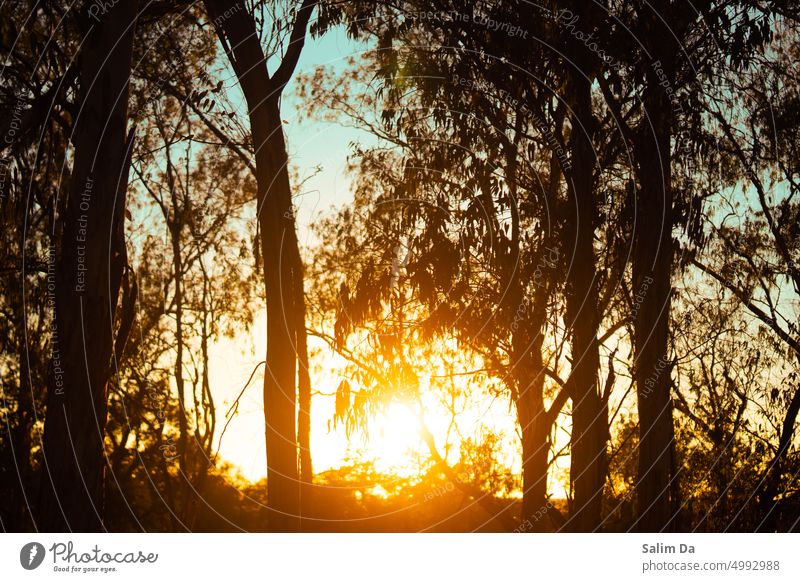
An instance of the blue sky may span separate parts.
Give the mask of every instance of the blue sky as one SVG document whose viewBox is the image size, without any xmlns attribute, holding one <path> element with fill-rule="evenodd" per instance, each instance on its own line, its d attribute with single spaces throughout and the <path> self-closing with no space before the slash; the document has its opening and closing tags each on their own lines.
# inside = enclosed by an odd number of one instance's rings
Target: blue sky
<svg viewBox="0 0 800 582">
<path fill-rule="evenodd" d="M 347 38 L 341 26 L 320 38 L 309 39 L 304 48 L 295 76 L 285 92 L 282 112 L 284 120 L 289 122 L 285 125 L 291 165 L 297 166 L 301 179 L 311 175 L 317 165 L 321 166 L 322 171 L 307 183 L 301 192 L 295 192 L 295 202 L 297 209 L 298 233 L 302 244 L 308 242 L 308 226 L 315 217 L 351 200 L 350 177 L 346 175 L 345 168 L 351 142 L 374 143 L 376 138 L 365 131 L 311 118 L 301 122 L 300 108 L 305 106 L 297 97 L 297 79 L 304 73 L 311 73 L 320 66 L 335 70 L 345 70 L 347 58 L 363 52 L 365 46 Z"/>
</svg>

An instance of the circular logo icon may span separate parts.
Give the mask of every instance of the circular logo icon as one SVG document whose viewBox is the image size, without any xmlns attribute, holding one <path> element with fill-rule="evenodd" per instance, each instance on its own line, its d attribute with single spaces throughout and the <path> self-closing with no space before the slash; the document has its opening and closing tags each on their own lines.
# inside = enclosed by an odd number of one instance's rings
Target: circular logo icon
<svg viewBox="0 0 800 582">
<path fill-rule="evenodd" d="M 20 552 L 20 562 L 23 568 L 27 570 L 33 570 L 40 566 L 45 557 L 45 549 L 43 545 L 37 542 L 30 542 L 23 546 Z"/>
</svg>

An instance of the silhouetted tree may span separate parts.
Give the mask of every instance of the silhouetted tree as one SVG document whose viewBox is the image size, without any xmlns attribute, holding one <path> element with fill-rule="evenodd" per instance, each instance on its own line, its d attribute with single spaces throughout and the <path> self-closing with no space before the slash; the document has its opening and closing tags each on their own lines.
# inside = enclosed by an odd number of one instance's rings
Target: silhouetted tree
<svg viewBox="0 0 800 582">
<path fill-rule="evenodd" d="M 39 527 L 46 531 L 95 531 L 102 529 L 104 456 L 103 443 L 107 411 L 107 382 L 114 371 L 115 357 L 123 348 L 133 315 L 135 287 L 128 264 L 124 238 L 124 225 L 129 164 L 134 133 L 127 128 L 128 91 L 138 2 L 125 2 L 113 6 L 99 22 L 90 21 L 86 5 L 78 17 L 86 34 L 80 53 L 80 89 L 82 97 L 76 113 L 74 161 L 64 213 L 59 218 L 60 241 L 55 276 L 55 312 L 51 337 L 54 367 L 48 385 Z"/>
<path fill-rule="evenodd" d="M 205 4 L 223 47 L 236 74 L 247 104 L 256 164 L 258 215 L 267 303 L 267 368 L 264 381 L 264 393 L 269 500 L 271 510 L 271 527 L 276 531 L 293 531 L 299 529 L 300 503 L 296 412 L 299 386 L 306 409 L 310 403 L 310 388 L 307 370 L 307 354 L 298 355 L 297 349 L 305 347 L 305 337 L 302 265 L 298 246 L 288 169 L 288 160 L 280 110 L 280 98 L 295 69 L 302 50 L 310 18 L 316 4 L 315 0 L 304 0 L 297 8 L 297 13 L 277 68 L 272 74 L 267 69 L 267 58 L 261 44 L 253 13 L 242 1 L 207 0 Z M 283 40 L 279 32 L 271 41 L 276 52 Z M 306 414 L 301 415 L 303 434 L 310 430 Z M 303 385 L 298 385 L 298 359 L 301 364 L 300 379 Z M 307 464 L 311 458 L 306 451 L 303 456 Z M 305 448 L 308 452 L 307 436 L 303 436 Z M 310 468 L 305 473 L 310 479 Z"/>
</svg>

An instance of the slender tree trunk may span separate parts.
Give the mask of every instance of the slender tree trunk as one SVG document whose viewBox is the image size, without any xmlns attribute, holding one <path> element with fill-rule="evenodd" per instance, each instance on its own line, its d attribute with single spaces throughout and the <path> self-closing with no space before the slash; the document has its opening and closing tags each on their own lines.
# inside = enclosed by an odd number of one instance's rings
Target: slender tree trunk
<svg viewBox="0 0 800 582">
<path fill-rule="evenodd" d="M 593 531 L 600 526 L 607 434 L 608 413 L 598 387 L 599 351 L 597 336 L 599 326 L 597 261 L 594 250 L 594 231 L 597 215 L 594 193 L 594 177 L 595 157 L 592 143 L 595 121 L 591 107 L 591 82 L 584 74 L 585 68 L 572 74 L 569 89 L 573 113 L 570 140 L 573 169 L 567 173 L 570 201 L 568 207 L 570 214 L 566 217 L 563 246 L 567 255 L 566 316 L 571 335 L 572 368 L 568 381 L 572 407 L 571 484 L 573 492 L 573 501 L 567 526 L 570 531 Z"/>
<path fill-rule="evenodd" d="M 24 310 L 25 302 L 21 300 L 18 304 L 17 334 L 20 339 L 18 346 L 19 376 L 19 389 L 16 414 L 16 424 L 13 430 L 11 439 L 14 464 L 13 470 L 17 474 L 13 480 L 12 506 L 13 519 L 9 526 L 9 531 L 26 531 L 32 521 L 32 517 L 29 513 L 33 499 L 31 495 L 32 491 L 31 482 L 32 469 L 30 460 L 31 452 L 31 432 L 33 420 L 35 416 L 32 385 L 30 381 L 31 377 L 31 368 L 29 364 L 30 353 L 25 344 L 26 333 L 24 333 L 26 321 Z"/>
<path fill-rule="evenodd" d="M 529 364 L 523 368 L 524 372 L 519 374 L 516 382 L 518 393 L 516 401 L 516 409 L 521 432 L 523 491 L 522 507 L 519 532 L 543 532 L 552 530 L 550 520 L 546 517 L 550 508 L 547 496 L 548 459 L 550 426 L 543 401 L 544 377 L 541 350 L 541 340 L 531 345 L 528 356 Z"/>
<path fill-rule="evenodd" d="M 210 385 L 210 380 L 209 327 L 209 316 L 206 298 L 208 282 L 204 280 L 204 290 L 202 324 L 201 355 L 202 357 L 202 394 L 201 401 L 203 404 L 203 411 L 205 430 L 202 443 L 204 452 L 206 459 L 210 459 L 215 431 L 216 425 L 216 413 L 214 400 Z M 208 467 L 209 463 L 204 463 L 204 466 Z"/>
<path fill-rule="evenodd" d="M 554 510 L 547 497 L 547 484 L 551 421 L 544 405 L 545 376 L 542 349 L 553 277 L 549 270 L 556 267 L 549 257 L 551 238 L 548 232 L 543 238 L 540 263 L 551 266 L 531 285 L 526 286 L 533 291 L 526 300 L 522 278 L 521 243 L 521 230 L 518 203 L 518 190 L 516 180 L 518 143 L 509 143 L 507 153 L 508 188 L 512 202 L 511 229 L 511 252 L 510 271 L 506 277 L 509 282 L 507 296 L 511 314 L 512 350 L 511 382 L 521 437 L 523 486 L 523 495 L 518 532 L 544 532 L 553 529 L 549 511 Z M 556 164 L 551 164 L 549 198 L 554 193 L 559 181 Z M 519 136 L 519 126 L 515 133 Z"/>
<path fill-rule="evenodd" d="M 303 288 L 302 263 L 298 252 L 295 261 L 295 273 L 301 275 L 295 277 L 295 305 L 297 318 L 296 329 L 296 347 L 298 359 L 298 416 L 297 420 L 298 432 L 298 441 L 300 452 L 300 475 L 303 483 L 311 484 L 313 476 L 313 470 L 310 451 L 310 428 L 311 386 L 308 355 L 307 336 L 305 325 L 306 317 L 305 293 Z M 296 241 L 294 247 L 298 249 Z"/>
<path fill-rule="evenodd" d="M 299 450 L 300 496 L 300 530 L 305 531 L 305 523 L 302 518 L 308 514 L 307 509 L 311 507 L 314 490 L 312 486 L 313 478 L 313 471 L 310 447 L 311 419 L 310 415 L 311 401 L 311 386 L 306 329 L 306 310 L 305 295 L 303 285 L 303 270 L 298 243 L 295 236 L 294 247 L 298 251 L 295 258 L 295 283 L 296 335 L 296 349 L 298 361 L 297 377 L 298 385 L 297 433 Z"/>
<path fill-rule="evenodd" d="M 168 216 L 169 225 L 172 242 L 175 295 L 175 332 L 176 350 L 174 371 L 178 400 L 178 417 L 179 431 L 177 451 L 177 457 L 181 482 L 180 495 L 183 499 L 184 505 L 188 506 L 189 487 L 187 487 L 189 476 L 186 457 L 188 437 L 188 424 L 185 406 L 185 384 L 183 362 L 184 357 L 183 308 L 183 280 L 182 276 L 183 268 L 180 244 L 180 223 L 177 217 L 179 210 L 175 204 L 176 198 L 173 191 L 173 211 L 176 215 L 171 221 Z"/>
<path fill-rule="evenodd" d="M 562 405 L 555 401 L 548 412 L 544 405 L 545 371 L 542 348 L 546 330 L 549 300 L 557 282 L 556 274 L 560 262 L 558 254 L 553 258 L 553 249 L 557 244 L 549 229 L 542 236 L 540 254 L 537 264 L 545 266 L 528 286 L 529 294 L 527 306 L 521 277 L 520 245 L 521 239 L 516 178 L 518 142 L 508 152 L 509 185 L 512 203 L 512 272 L 509 276 L 508 297 L 513 313 L 511 326 L 512 336 L 512 370 L 513 384 L 511 391 L 515 396 L 515 403 L 521 436 L 523 487 L 523 497 L 518 532 L 543 532 L 562 527 L 563 519 L 558 510 L 550 503 L 547 495 L 548 459 L 550 447 L 550 431 Z M 551 156 L 549 182 L 545 194 L 548 206 L 554 207 L 562 173 L 557 155 L 554 151 Z M 559 132 L 563 122 L 561 118 L 555 122 Z"/>
<path fill-rule="evenodd" d="M 178 424 L 179 432 L 177 450 L 179 473 L 178 502 L 183 504 L 183 508 L 176 508 L 182 521 L 187 520 L 191 496 L 190 477 L 191 471 L 187 457 L 188 431 L 188 424 L 186 408 L 186 384 L 184 376 L 184 356 L 185 344 L 184 329 L 183 258 L 181 244 L 181 239 L 183 228 L 183 214 L 176 185 L 171 153 L 171 144 L 166 135 L 163 131 L 165 140 L 166 175 L 169 191 L 171 212 L 167 212 L 165 218 L 169 230 L 172 248 L 175 315 L 175 335 L 176 349 L 174 373 L 178 399 Z"/>
<path fill-rule="evenodd" d="M 104 434 L 107 410 L 106 384 L 111 371 L 116 313 L 123 273 L 127 260 L 124 243 L 124 220 L 131 134 L 126 142 L 128 91 L 132 50 L 138 2 L 118 2 L 97 22 L 88 20 L 91 27 L 81 50 L 81 83 L 82 99 L 75 136 L 75 157 L 68 200 L 62 222 L 61 247 L 56 269 L 56 310 L 52 338 L 55 362 L 60 363 L 60 370 L 53 370 L 48 385 L 47 410 L 45 427 L 42 496 L 39 511 L 39 529 L 46 531 L 97 531 L 102 529 L 102 499 L 104 467 Z"/>
<path fill-rule="evenodd" d="M 647 71 L 647 88 L 643 101 L 646 118 L 638 135 L 635 147 L 640 186 L 636 203 L 633 261 L 633 292 L 642 294 L 644 299 L 634 319 L 634 379 L 636 383 L 640 430 L 638 472 L 636 489 L 638 517 L 636 527 L 639 531 L 652 532 L 668 530 L 673 517 L 672 480 L 674 475 L 672 403 L 670 394 L 671 384 L 671 366 L 668 360 L 668 330 L 671 299 L 671 284 L 673 208 L 670 144 L 672 111 L 670 101 L 652 64 Z M 667 79 L 675 78 L 668 60 L 659 61 Z"/>
<path fill-rule="evenodd" d="M 525 308 L 519 272 L 519 252 L 518 219 L 512 218 L 512 244 L 515 249 L 514 272 L 511 278 L 509 293 L 515 315 L 511 325 L 513 350 L 511 374 L 516 395 L 515 403 L 521 436 L 523 487 L 523 496 L 519 532 L 543 532 L 551 529 L 551 521 L 546 517 L 552 508 L 547 499 L 547 486 L 550 421 L 544 405 L 544 367 L 542 350 L 549 292 L 549 281 L 537 281 L 530 302 L 530 309 Z"/>
<path fill-rule="evenodd" d="M 299 528 L 300 500 L 296 422 L 297 397 L 295 380 L 297 365 L 295 346 L 296 315 L 293 291 L 292 257 L 289 246 L 294 226 L 287 166 L 288 162 L 277 101 L 268 104 L 268 124 L 270 131 L 253 131 L 256 144 L 260 141 L 256 136 L 264 136 L 267 142 L 262 142 L 261 153 L 256 156 L 259 173 L 263 167 L 270 179 L 259 213 L 267 302 L 267 354 L 264 393 L 268 471 L 268 496 L 270 505 L 272 529 L 279 531 L 295 531 Z"/>
<path fill-rule="evenodd" d="M 302 287 L 302 274 L 297 268 L 299 257 L 288 170 L 288 158 L 280 113 L 280 96 L 296 65 L 302 48 L 308 23 L 316 2 L 305 0 L 300 5 L 288 47 L 274 75 L 270 77 L 254 20 L 243 1 L 206 0 L 205 4 L 237 76 L 248 106 L 253 144 L 255 151 L 258 192 L 258 212 L 267 306 L 267 349 L 264 391 L 270 529 L 274 531 L 295 531 L 299 530 L 300 498 L 297 435 L 297 363 L 296 343 L 300 309 L 294 293 Z"/>
<path fill-rule="evenodd" d="M 193 490 L 191 494 L 186 515 L 186 522 L 189 529 L 194 532 L 196 526 L 198 497 L 203 498 L 209 469 L 212 465 L 211 458 L 211 451 L 215 429 L 215 407 L 212 393 L 210 388 L 209 365 L 209 310 L 208 301 L 209 283 L 201 258 L 200 262 L 203 273 L 203 289 L 201 335 L 201 359 L 202 369 L 200 405 L 202 409 L 202 425 L 205 431 L 200 435 L 199 430 L 201 423 L 200 413 L 196 412 L 196 420 L 197 432 L 195 437 L 198 441 L 199 465 L 195 474 Z"/>
</svg>

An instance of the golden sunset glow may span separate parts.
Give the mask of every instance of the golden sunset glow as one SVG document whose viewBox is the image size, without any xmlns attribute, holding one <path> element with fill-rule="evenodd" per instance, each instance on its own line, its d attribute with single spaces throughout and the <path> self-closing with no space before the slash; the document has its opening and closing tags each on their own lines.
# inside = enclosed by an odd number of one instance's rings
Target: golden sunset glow
<svg viewBox="0 0 800 582">
<path fill-rule="evenodd" d="M 325 371 L 313 377 L 313 384 L 319 388 L 312 399 L 312 453 L 316 472 L 336 468 L 354 460 L 373 462 L 378 471 L 407 477 L 416 476 L 432 454 L 424 441 L 420 416 L 421 405 L 426 429 L 433 435 L 439 453 L 453 463 L 458 461 L 461 436 L 474 439 L 480 426 L 507 434 L 501 442 L 498 460 L 514 471 L 520 471 L 520 461 L 514 421 L 508 417 L 508 404 L 489 397 L 470 399 L 454 417 L 443 406 L 436 394 L 424 393 L 421 402 L 392 402 L 368 420 L 366 425 L 348 438 L 342 426 L 333 428 L 334 405 L 331 393 L 340 380 L 336 369 L 345 362 L 321 342 L 316 342 L 326 358 L 319 368 Z M 263 442 L 264 423 L 262 390 L 263 376 L 259 373 L 251 382 L 241 400 L 238 412 L 231 422 L 223 438 L 220 453 L 221 459 L 232 463 L 233 469 L 249 480 L 254 482 L 266 477 L 266 454 Z M 258 318 L 252 333 L 245 339 L 234 338 L 220 341 L 211 349 L 214 356 L 213 376 L 218 385 L 228 387 L 220 392 L 220 404 L 217 410 L 218 422 L 224 426 L 224 416 L 258 362 L 253 353 L 259 353 L 266 343 L 262 319 Z M 423 378 L 422 384 L 431 384 Z"/>
<path fill-rule="evenodd" d="M 697 9 L 672 0 L 605 2 L 298 0 L 163 2 L 0 2 L 0 503 L 0 530 L 23 532 L 624 532 L 782 532 L 800 529 L 800 77 L 799 1 L 714 0 Z"/>
</svg>

